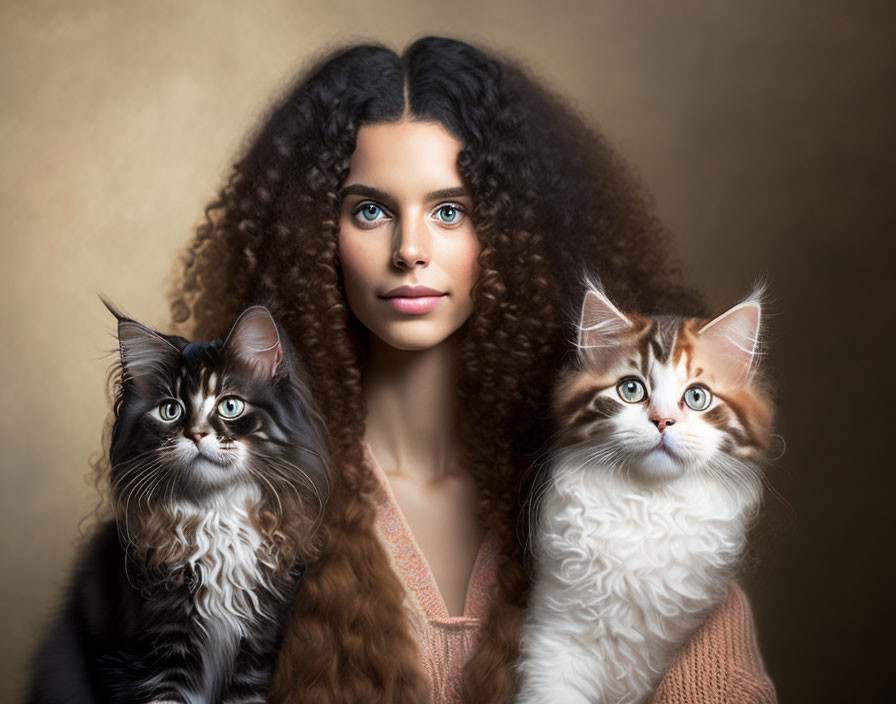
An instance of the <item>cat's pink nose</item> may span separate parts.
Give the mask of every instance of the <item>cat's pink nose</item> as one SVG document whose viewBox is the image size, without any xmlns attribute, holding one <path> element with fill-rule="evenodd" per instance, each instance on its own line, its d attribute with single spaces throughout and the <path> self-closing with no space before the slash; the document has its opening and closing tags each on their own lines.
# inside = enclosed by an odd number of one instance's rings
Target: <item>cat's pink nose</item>
<svg viewBox="0 0 896 704">
<path fill-rule="evenodd" d="M 661 433 L 668 427 L 675 424 L 676 420 L 669 418 L 650 418 L 651 422 L 656 426 Z"/>
<path fill-rule="evenodd" d="M 197 446 L 199 445 L 203 437 L 207 436 L 209 432 L 191 432 L 190 434 L 194 441 Z"/>
</svg>

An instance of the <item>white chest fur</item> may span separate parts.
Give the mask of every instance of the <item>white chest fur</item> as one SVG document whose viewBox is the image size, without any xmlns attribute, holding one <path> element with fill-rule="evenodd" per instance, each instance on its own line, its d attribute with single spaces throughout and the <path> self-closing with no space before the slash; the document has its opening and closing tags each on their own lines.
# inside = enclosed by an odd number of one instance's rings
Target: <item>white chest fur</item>
<svg viewBox="0 0 896 704">
<path fill-rule="evenodd" d="M 177 536 L 189 545 L 185 561 L 192 571 L 193 605 L 204 635 L 202 646 L 204 681 L 211 682 L 230 666 L 241 638 L 251 637 L 251 626 L 271 616 L 263 613 L 258 596 L 259 588 L 270 588 L 267 578 L 271 565 L 263 540 L 250 519 L 249 506 L 257 502 L 259 492 L 253 487 L 239 487 L 214 499 L 200 507 L 186 504 L 177 507 L 178 524 L 196 523 L 196 528 L 186 535 L 181 530 Z"/>
<path fill-rule="evenodd" d="M 592 468 L 583 470 L 580 459 L 571 454 L 558 465 L 544 498 L 535 534 L 536 574 L 522 637 L 520 670 L 522 685 L 518 703 L 557 704 L 643 702 L 651 695 L 678 649 L 714 606 L 722 601 L 744 545 L 746 522 L 755 507 L 755 498 L 740 496 L 730 486 L 686 476 L 663 487 L 645 491 Z"/>
</svg>

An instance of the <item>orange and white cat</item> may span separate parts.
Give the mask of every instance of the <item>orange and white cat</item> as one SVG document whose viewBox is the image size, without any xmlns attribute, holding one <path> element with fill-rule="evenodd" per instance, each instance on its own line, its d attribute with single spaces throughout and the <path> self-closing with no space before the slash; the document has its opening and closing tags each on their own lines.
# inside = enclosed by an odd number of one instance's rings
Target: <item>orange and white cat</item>
<svg viewBox="0 0 896 704">
<path fill-rule="evenodd" d="M 756 369 L 762 318 L 761 289 L 711 322 L 672 316 L 643 317 L 620 312 L 598 285 L 589 284 L 579 323 L 576 365 L 562 376 L 553 401 L 559 430 L 534 522 L 535 577 L 522 636 L 518 704 L 638 703 L 648 701 L 684 641 L 724 599 L 745 547 L 747 529 L 760 504 L 761 474 L 770 440 L 771 407 Z"/>
</svg>

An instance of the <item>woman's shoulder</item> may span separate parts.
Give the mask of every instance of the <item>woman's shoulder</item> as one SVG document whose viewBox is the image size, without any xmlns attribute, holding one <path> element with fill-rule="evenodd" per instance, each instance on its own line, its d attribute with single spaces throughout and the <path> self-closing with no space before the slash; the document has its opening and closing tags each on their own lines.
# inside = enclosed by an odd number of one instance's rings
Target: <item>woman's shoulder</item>
<svg viewBox="0 0 896 704">
<path fill-rule="evenodd" d="M 765 670 L 758 650 L 751 610 L 745 595 L 737 585 L 732 583 L 725 602 L 712 612 L 703 625 L 688 641 L 676 658 L 657 691 L 653 704 L 688 704 L 696 701 L 745 704 L 774 704 L 777 700 L 774 688 Z"/>
</svg>

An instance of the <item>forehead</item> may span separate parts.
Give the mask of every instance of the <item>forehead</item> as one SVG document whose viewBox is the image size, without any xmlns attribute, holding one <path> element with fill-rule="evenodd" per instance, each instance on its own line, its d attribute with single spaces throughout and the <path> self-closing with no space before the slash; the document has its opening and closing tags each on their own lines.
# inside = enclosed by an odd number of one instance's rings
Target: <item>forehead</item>
<svg viewBox="0 0 896 704">
<path fill-rule="evenodd" d="M 695 358 L 695 341 L 687 320 L 670 316 L 650 319 L 637 319 L 634 328 L 631 332 L 627 343 L 623 343 L 618 354 L 613 357 L 616 363 L 606 368 L 610 373 L 636 373 L 652 381 L 662 377 L 691 377 L 694 372 L 693 366 Z"/>
<path fill-rule="evenodd" d="M 462 185 L 455 162 L 462 145 L 440 125 L 436 123 L 406 121 L 396 123 L 387 123 L 364 126 L 358 132 L 355 150 L 351 158 L 346 185 L 357 184 L 369 185 L 394 194 L 410 194 L 424 193 L 437 189 Z"/>
<path fill-rule="evenodd" d="M 639 339 L 637 359 L 640 367 L 640 371 L 652 384 L 660 386 L 687 382 L 697 378 L 710 382 L 717 381 L 712 358 L 708 358 L 697 334 L 694 320 L 676 319 L 659 319 L 651 322 L 650 326 Z"/>
<path fill-rule="evenodd" d="M 191 388 L 206 386 L 211 378 L 213 382 L 223 375 L 219 371 L 226 366 L 224 357 L 221 350 L 221 340 L 216 340 L 209 342 L 186 343 L 172 368 L 174 377 Z"/>
<path fill-rule="evenodd" d="M 681 335 L 682 324 L 680 320 L 672 318 L 660 318 L 650 321 L 646 329 L 642 334 L 639 345 L 642 356 L 651 359 L 656 365 L 669 365 L 677 363 L 682 355 L 686 352 L 685 345 L 686 341 Z"/>
</svg>

